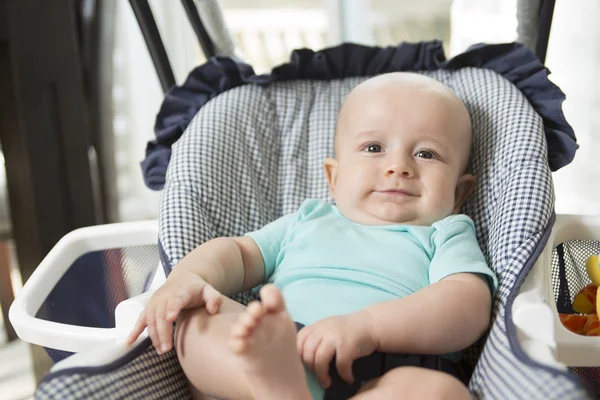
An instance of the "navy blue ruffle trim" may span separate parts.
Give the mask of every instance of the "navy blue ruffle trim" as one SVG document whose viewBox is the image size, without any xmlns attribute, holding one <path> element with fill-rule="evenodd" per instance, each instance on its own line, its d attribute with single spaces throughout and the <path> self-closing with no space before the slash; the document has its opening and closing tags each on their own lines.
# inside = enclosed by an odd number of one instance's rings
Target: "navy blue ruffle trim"
<svg viewBox="0 0 600 400">
<path fill-rule="evenodd" d="M 263 84 L 278 81 L 301 79 L 313 79 L 326 80 L 357 76 L 370 76 L 393 71 L 429 71 L 441 69 L 455 70 L 465 67 L 478 67 L 492 70 L 503 76 L 519 88 L 543 119 L 548 146 L 548 160 L 551 170 L 555 171 L 571 162 L 578 147 L 573 130 L 565 119 L 561 106 L 565 96 L 561 90 L 548 79 L 549 72 L 531 51 L 521 44 L 515 43 L 488 45 L 476 45 L 450 60 L 446 60 L 440 40 L 417 43 L 403 43 L 396 47 L 379 48 L 352 44 L 344 44 L 316 52 L 306 49 L 296 50 L 292 53 L 290 62 L 274 68 L 270 74 L 256 75 L 251 66 L 236 59 L 227 57 L 215 57 L 192 71 L 182 86 L 175 86 L 168 91 L 156 119 L 155 129 L 156 139 L 148 143 L 145 160 L 141 164 L 146 185 L 156 191 L 163 188 L 167 166 L 170 158 L 172 144 L 177 141 L 200 108 L 213 97 L 228 90 L 248 83 Z"/>
</svg>

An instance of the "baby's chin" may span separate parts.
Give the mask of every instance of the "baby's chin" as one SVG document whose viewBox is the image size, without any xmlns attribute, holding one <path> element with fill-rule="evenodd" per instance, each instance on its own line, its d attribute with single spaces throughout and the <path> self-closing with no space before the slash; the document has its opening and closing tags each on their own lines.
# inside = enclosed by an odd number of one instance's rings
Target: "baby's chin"
<svg viewBox="0 0 600 400">
<path fill-rule="evenodd" d="M 353 212 L 343 213 L 346 218 L 356 223 L 373 226 L 396 225 L 409 225 L 430 226 L 435 222 L 417 215 L 400 213 L 380 212 L 357 211 Z"/>
</svg>

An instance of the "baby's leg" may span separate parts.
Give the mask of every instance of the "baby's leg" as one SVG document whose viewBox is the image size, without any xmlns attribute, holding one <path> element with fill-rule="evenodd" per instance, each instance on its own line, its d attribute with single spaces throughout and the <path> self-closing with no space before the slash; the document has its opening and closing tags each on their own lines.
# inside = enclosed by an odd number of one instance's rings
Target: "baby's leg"
<svg viewBox="0 0 600 400">
<path fill-rule="evenodd" d="M 232 352 L 229 343 L 232 328 L 239 318 L 245 312 L 246 307 L 228 298 L 224 298 L 218 314 L 210 316 L 204 308 L 183 311 L 176 324 L 175 343 L 178 358 L 190 385 L 195 399 L 206 399 L 200 393 L 217 398 L 240 399 L 252 399 L 250 387 L 238 356 Z"/>
<path fill-rule="evenodd" d="M 307 384 L 303 366 L 296 347 L 296 328 L 287 311 L 280 291 L 274 285 L 266 285 L 260 290 L 261 302 L 254 302 L 249 305 L 245 313 L 241 315 L 237 324 L 233 329 L 231 344 L 233 351 L 239 355 L 250 386 L 256 399 L 304 400 L 311 399 Z"/>
<path fill-rule="evenodd" d="M 467 389 L 458 379 L 447 373 L 429 369 L 416 367 L 398 367 L 389 371 L 379 378 L 366 384 L 352 400 L 369 400 L 396 399 L 401 396 L 404 399 L 467 400 L 471 400 L 472 398 Z"/>
</svg>

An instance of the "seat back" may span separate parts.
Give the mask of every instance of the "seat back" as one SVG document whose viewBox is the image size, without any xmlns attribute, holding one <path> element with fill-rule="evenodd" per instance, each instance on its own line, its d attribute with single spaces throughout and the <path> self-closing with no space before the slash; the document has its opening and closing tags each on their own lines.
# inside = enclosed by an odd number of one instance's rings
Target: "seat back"
<svg viewBox="0 0 600 400">
<path fill-rule="evenodd" d="M 162 197 L 159 221 L 160 242 L 164 251 L 164 260 L 171 267 L 196 246 L 214 237 L 240 235 L 257 229 L 282 215 L 295 211 L 305 198 L 330 199 L 322 165 L 324 159 L 333 155 L 333 138 L 338 111 L 346 95 L 366 77 L 324 81 L 300 80 L 271 83 L 265 86 L 245 85 L 221 94 L 202 107 L 180 139 L 174 145 Z M 464 102 L 471 115 L 473 127 L 473 146 L 469 169 L 478 179 L 477 189 L 462 209 L 475 221 L 478 240 L 491 268 L 498 276 L 499 288 L 494 300 L 492 325 L 501 324 L 504 333 L 497 338 L 508 349 L 504 306 L 525 264 L 541 241 L 541 233 L 548 227 L 553 211 L 554 197 L 542 120 L 525 97 L 512 83 L 493 71 L 475 68 L 463 68 L 455 71 L 443 70 L 422 73 L 448 85 Z M 494 363 L 490 359 L 475 370 L 475 378 L 471 383 L 475 392 L 484 384 L 486 374 L 496 375 Z M 467 358 L 473 366 L 477 362 L 484 341 L 468 349 Z M 249 292 L 234 298 L 244 304 L 255 297 Z"/>
<path fill-rule="evenodd" d="M 324 159 L 333 155 L 333 138 L 338 110 L 349 91 L 366 78 L 360 77 L 327 81 L 301 80 L 272 83 L 266 86 L 246 85 L 227 91 L 209 102 L 200 110 L 183 135 L 174 145 L 161 202 L 160 219 L 160 241 L 171 266 L 199 244 L 213 237 L 239 235 L 255 230 L 284 214 L 292 212 L 307 198 L 330 199 L 322 165 Z M 462 210 L 471 216 L 476 224 L 479 242 L 492 267 L 499 275 L 502 291 L 502 272 L 508 267 L 504 262 L 513 249 L 533 234 L 546 226 L 553 209 L 553 191 L 546 156 L 546 143 L 541 119 L 518 89 L 495 72 L 473 68 L 466 68 L 456 71 L 441 70 L 423 73 L 444 83 L 454 90 L 465 103 L 472 117 L 474 135 L 470 170 L 478 179 L 477 190 Z"/>
</svg>

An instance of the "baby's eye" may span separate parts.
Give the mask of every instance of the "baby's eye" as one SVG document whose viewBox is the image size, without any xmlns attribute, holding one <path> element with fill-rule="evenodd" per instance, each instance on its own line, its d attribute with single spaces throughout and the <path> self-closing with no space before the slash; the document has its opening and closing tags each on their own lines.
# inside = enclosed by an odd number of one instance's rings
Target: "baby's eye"
<svg viewBox="0 0 600 400">
<path fill-rule="evenodd" d="M 435 159 L 436 157 L 435 153 L 432 152 L 427 150 L 421 150 L 416 153 L 415 156 L 419 158 L 430 159 Z"/>
<path fill-rule="evenodd" d="M 364 151 L 371 153 L 378 153 L 383 151 L 381 150 L 383 150 L 381 145 L 372 143 L 368 143 L 364 148 Z"/>
</svg>

